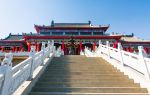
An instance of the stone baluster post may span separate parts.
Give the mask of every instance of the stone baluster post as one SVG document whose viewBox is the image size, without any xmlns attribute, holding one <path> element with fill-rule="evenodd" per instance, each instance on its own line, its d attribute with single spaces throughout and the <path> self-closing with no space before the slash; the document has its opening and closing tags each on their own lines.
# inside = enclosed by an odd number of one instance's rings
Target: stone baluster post
<svg viewBox="0 0 150 95">
<path fill-rule="evenodd" d="M 99 42 L 99 48 L 101 48 L 102 43 L 100 39 Z"/>
<path fill-rule="evenodd" d="M 141 65 L 142 65 L 144 72 L 144 73 L 146 80 L 150 80 L 150 73 L 147 66 L 146 62 L 144 60 L 144 51 L 143 46 L 138 46 L 139 54 L 139 60 Z"/>
<path fill-rule="evenodd" d="M 48 47 L 50 48 L 51 43 L 52 42 L 48 41 Z"/>
<path fill-rule="evenodd" d="M 49 45 L 50 53 L 52 52 L 52 41 L 49 41 Z"/>
<path fill-rule="evenodd" d="M 84 55 L 86 55 L 86 49 L 87 47 L 85 45 L 84 50 Z"/>
<path fill-rule="evenodd" d="M 50 51 L 51 43 L 52 42 L 48 41 L 48 57 L 50 57 Z"/>
<path fill-rule="evenodd" d="M 118 52 L 120 56 L 120 61 L 122 65 L 123 66 L 124 66 L 124 62 L 122 54 L 122 50 L 123 50 L 121 43 L 118 43 Z"/>
<path fill-rule="evenodd" d="M 54 40 L 52 40 L 51 43 L 52 46 L 54 46 Z"/>
<path fill-rule="evenodd" d="M 99 44 L 98 51 L 98 56 L 101 56 L 101 52 L 102 44 L 101 40 L 99 40 Z"/>
<path fill-rule="evenodd" d="M 52 40 L 51 43 L 51 51 L 53 54 L 55 50 L 54 49 L 54 40 Z"/>
<path fill-rule="evenodd" d="M 85 47 L 85 51 L 84 49 L 85 55 L 87 55 L 87 51 L 88 49 L 86 45 Z"/>
<path fill-rule="evenodd" d="M 4 79 L 3 84 L 0 91 L 0 95 L 9 95 L 10 93 L 9 88 L 11 83 L 12 75 L 12 60 L 13 58 L 12 53 L 7 53 L 6 52 L 5 57 L 1 64 L 0 69 L 0 74 L 3 74 L 4 75 Z"/>
<path fill-rule="evenodd" d="M 52 46 L 54 46 L 54 40 L 52 40 Z"/>
<path fill-rule="evenodd" d="M 42 53 L 43 56 L 42 57 L 42 65 L 44 65 L 45 55 L 45 42 L 42 42 L 42 47 L 41 47 L 43 55 Z"/>
<path fill-rule="evenodd" d="M 45 42 L 42 42 L 42 47 L 41 48 L 44 52 L 45 48 Z"/>
<path fill-rule="evenodd" d="M 61 49 L 61 45 L 59 48 L 59 54 L 60 56 L 64 54 L 63 53 Z"/>
<path fill-rule="evenodd" d="M 110 54 L 109 49 L 110 45 L 109 41 L 106 41 L 107 50 L 108 60 L 110 60 L 111 56 L 110 58 Z"/>
<path fill-rule="evenodd" d="M 30 55 L 29 55 L 31 58 L 31 64 L 30 73 L 29 80 L 31 80 L 33 75 L 34 66 L 35 60 L 34 62 L 35 56 L 35 46 L 31 46 Z"/>
</svg>

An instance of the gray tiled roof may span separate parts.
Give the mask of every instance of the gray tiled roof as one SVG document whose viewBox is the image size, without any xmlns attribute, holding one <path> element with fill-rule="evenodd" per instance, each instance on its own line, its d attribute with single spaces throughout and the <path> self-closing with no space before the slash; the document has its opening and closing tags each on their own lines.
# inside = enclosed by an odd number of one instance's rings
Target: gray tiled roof
<svg viewBox="0 0 150 95">
<path fill-rule="evenodd" d="M 86 23 L 55 23 L 52 19 L 51 26 L 58 27 L 90 27 L 91 23 L 91 21 L 89 21 Z"/>
<path fill-rule="evenodd" d="M 15 35 L 9 34 L 9 36 L 2 40 L 23 40 L 23 38 L 24 40 L 23 35 Z"/>
</svg>

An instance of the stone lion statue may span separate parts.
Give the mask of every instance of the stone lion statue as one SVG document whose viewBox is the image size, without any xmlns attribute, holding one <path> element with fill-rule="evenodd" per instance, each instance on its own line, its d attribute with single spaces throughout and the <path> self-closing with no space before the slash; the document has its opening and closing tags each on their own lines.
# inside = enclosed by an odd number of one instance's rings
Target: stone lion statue
<svg viewBox="0 0 150 95">
<path fill-rule="evenodd" d="M 12 53 L 7 53 L 6 52 L 5 57 L 1 63 L 1 65 L 13 66 L 12 65 L 12 61 L 13 57 Z"/>
</svg>

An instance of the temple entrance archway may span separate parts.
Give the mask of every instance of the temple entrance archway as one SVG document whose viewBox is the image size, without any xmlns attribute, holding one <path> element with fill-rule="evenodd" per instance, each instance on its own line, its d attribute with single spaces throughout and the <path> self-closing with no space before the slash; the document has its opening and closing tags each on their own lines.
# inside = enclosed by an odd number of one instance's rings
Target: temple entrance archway
<svg viewBox="0 0 150 95">
<path fill-rule="evenodd" d="M 68 42 L 65 46 L 65 52 L 64 50 L 65 55 L 79 55 L 79 44 L 76 44 L 75 41 L 74 36 L 71 36 L 69 41 Z"/>
<path fill-rule="evenodd" d="M 79 55 L 79 45 L 77 44 L 66 44 L 65 47 L 65 55 Z"/>
</svg>

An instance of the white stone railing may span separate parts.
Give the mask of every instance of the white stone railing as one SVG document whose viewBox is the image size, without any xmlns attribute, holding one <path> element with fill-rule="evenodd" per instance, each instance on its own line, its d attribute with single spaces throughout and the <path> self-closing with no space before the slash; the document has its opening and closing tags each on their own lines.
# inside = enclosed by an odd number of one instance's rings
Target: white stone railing
<svg viewBox="0 0 150 95">
<path fill-rule="evenodd" d="M 31 48 L 30 54 L 29 58 L 28 58 L 17 65 L 13 67 L 12 66 L 12 57 L 13 57 L 11 53 L 6 54 L 6 55 L 2 63 L 1 62 L 0 71 L 0 95 L 12 95 L 12 93 L 14 93 L 17 88 L 24 82 L 28 80 L 32 80 L 33 74 L 33 73 L 35 70 L 37 68 L 42 65 L 43 66 L 47 66 L 44 63 L 44 59 L 48 58 L 52 58 L 53 57 L 55 52 L 53 44 L 52 45 L 48 44 L 48 47 L 45 48 L 45 43 L 42 43 L 42 50 L 39 52 L 35 53 L 35 48 L 33 45 Z"/>
<path fill-rule="evenodd" d="M 30 52 L 13 52 L 13 54 L 12 52 L 13 56 L 29 56 Z M 5 56 L 5 52 L 0 52 L 0 56 Z"/>
<path fill-rule="evenodd" d="M 92 51 L 87 47 L 85 47 L 84 54 L 88 57 L 96 57 L 94 52 Z"/>
<path fill-rule="evenodd" d="M 61 45 L 60 48 L 59 46 L 55 52 L 55 57 L 61 57 L 59 56 L 64 55 L 64 51 L 61 50 Z"/>
<path fill-rule="evenodd" d="M 80 54 L 81 55 L 85 55 L 83 51 L 81 49 Z"/>
<path fill-rule="evenodd" d="M 142 46 L 138 46 L 139 52 L 140 53 L 136 54 L 124 51 L 122 48 L 121 44 L 119 43 L 118 42 L 118 47 L 117 49 L 112 47 L 110 47 L 109 43 L 107 40 L 106 45 L 101 44 L 101 42 L 99 42 L 99 46 L 95 52 L 90 51 L 88 48 L 85 48 L 85 55 L 88 57 L 101 57 L 103 58 L 110 63 L 119 69 L 126 74 L 129 75 L 130 78 L 134 79 L 134 81 L 141 84 L 141 86 L 148 88 L 149 92 L 150 90 L 150 58 L 148 58 L 144 55 L 146 55 L 144 50 Z"/>
</svg>

